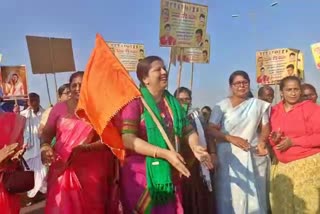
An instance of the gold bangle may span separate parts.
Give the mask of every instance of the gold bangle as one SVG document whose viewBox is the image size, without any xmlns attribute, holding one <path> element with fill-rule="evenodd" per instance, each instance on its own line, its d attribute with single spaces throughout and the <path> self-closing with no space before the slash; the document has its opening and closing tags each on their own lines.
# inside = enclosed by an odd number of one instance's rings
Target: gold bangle
<svg viewBox="0 0 320 214">
<path fill-rule="evenodd" d="M 43 143 L 45 144 L 41 144 L 40 149 L 41 152 L 47 147 L 51 148 L 51 145 L 47 143 Z"/>
<path fill-rule="evenodd" d="M 50 147 L 52 146 L 48 143 L 44 143 L 40 145 L 40 149 L 41 148 L 48 146 Z"/>
</svg>

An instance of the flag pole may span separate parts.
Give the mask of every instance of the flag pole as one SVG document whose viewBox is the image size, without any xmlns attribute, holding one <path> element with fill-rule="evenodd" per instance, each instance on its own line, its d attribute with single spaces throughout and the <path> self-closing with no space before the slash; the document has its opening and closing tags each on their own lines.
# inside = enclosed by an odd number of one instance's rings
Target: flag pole
<svg viewBox="0 0 320 214">
<path fill-rule="evenodd" d="M 167 71 L 167 82 L 168 80 L 167 88 L 168 90 L 169 84 L 169 77 L 171 66 L 172 61 L 171 60 L 171 53 L 172 49 L 170 47 L 169 56 L 169 63 Z"/>
<path fill-rule="evenodd" d="M 194 72 L 194 63 L 191 64 L 192 66 L 191 74 L 190 87 L 191 92 L 193 88 L 193 84 Z"/>
<path fill-rule="evenodd" d="M 48 97 L 50 105 L 51 107 L 52 105 L 50 93 L 48 81 L 47 75 L 45 72 L 45 78 L 47 89 Z"/>
<path fill-rule="evenodd" d="M 182 66 L 183 51 L 183 48 L 180 48 L 180 57 L 179 68 L 177 82 L 177 88 L 179 88 L 181 84 L 181 80 Z"/>
</svg>

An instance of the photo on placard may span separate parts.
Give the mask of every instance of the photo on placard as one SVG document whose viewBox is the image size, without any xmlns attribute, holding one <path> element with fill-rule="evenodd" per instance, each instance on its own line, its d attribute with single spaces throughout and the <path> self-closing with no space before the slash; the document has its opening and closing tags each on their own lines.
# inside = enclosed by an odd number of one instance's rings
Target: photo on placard
<svg viewBox="0 0 320 214">
<path fill-rule="evenodd" d="M 28 98 L 28 94 L 27 79 L 26 67 L 22 65 L 23 66 L 1 66 L 1 83 L 2 87 L 1 88 L 3 95 L 4 100 L 26 99 Z"/>
<path fill-rule="evenodd" d="M 296 76 L 300 78 L 304 78 L 303 77 L 302 69 L 297 68 L 302 65 L 298 63 L 298 56 L 300 51 L 296 49 L 286 48 L 277 49 L 258 51 L 256 54 L 256 80 L 258 84 L 263 85 L 269 84 L 271 85 L 275 84 L 279 84 L 280 80 L 288 76 Z"/>
<path fill-rule="evenodd" d="M 160 21 L 159 39 L 159 43 L 160 47 L 171 47 L 175 46 L 179 47 L 190 48 L 203 47 L 206 35 L 207 23 L 208 11 L 208 7 L 205 5 L 196 4 L 192 3 L 174 0 L 161 0 Z"/>
<path fill-rule="evenodd" d="M 183 48 L 183 54 L 182 58 L 183 62 L 190 63 L 208 64 L 210 61 L 210 37 L 209 35 L 205 35 L 207 36 L 203 39 L 203 43 L 201 47 L 193 48 Z"/>
<path fill-rule="evenodd" d="M 144 45 L 142 44 L 132 44 L 113 42 L 107 42 L 107 44 L 110 48 L 113 53 L 118 59 L 128 72 L 129 71 L 136 71 L 137 66 L 138 62 L 145 58 L 145 52 Z"/>
</svg>

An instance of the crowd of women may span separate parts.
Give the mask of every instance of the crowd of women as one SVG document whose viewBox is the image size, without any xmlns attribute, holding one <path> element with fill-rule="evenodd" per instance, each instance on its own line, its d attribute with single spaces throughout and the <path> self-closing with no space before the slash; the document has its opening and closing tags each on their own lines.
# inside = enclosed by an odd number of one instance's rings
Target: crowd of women
<svg viewBox="0 0 320 214">
<path fill-rule="evenodd" d="M 99 137 L 90 125 L 76 117 L 75 112 L 80 94 L 83 72 L 77 72 L 71 75 L 69 83 L 71 97 L 54 105 L 40 130 L 42 162 L 50 169 L 47 176 L 47 189 L 45 213 L 192 213 L 225 213 L 262 214 L 271 212 L 275 214 L 289 213 L 320 213 L 320 107 L 309 99 L 316 100 L 317 94 L 313 87 L 306 85 L 302 86 L 299 78 L 292 76 L 284 78 L 280 83 L 282 101 L 272 107 L 270 103 L 250 96 L 250 78 L 245 71 L 236 71 L 231 74 L 228 84 L 230 88 L 231 95 L 214 106 L 212 110 L 207 106 L 200 110 L 191 110 L 192 93 L 189 89 L 181 87 L 172 95 L 166 90 L 168 83 L 167 72 L 162 58 L 151 56 L 140 61 L 137 67 L 137 76 L 140 82 L 141 94 L 153 113 L 145 110 L 142 100 L 137 98 L 124 107 L 115 117 L 115 125 L 122 136 L 123 143 L 127 151 L 124 162 L 120 164 L 107 146 L 101 142 Z M 24 150 L 22 143 L 23 116 L 13 113 L 0 113 L 0 173 L 17 170 L 19 159 Z M 20 206 L 18 194 L 9 193 L 3 181 L 0 181 L 0 200 L 1 212 L 10 213 L 19 213 Z M 166 145 L 168 139 L 176 150 L 169 150 Z M 154 123 L 154 115 L 160 123 Z"/>
</svg>

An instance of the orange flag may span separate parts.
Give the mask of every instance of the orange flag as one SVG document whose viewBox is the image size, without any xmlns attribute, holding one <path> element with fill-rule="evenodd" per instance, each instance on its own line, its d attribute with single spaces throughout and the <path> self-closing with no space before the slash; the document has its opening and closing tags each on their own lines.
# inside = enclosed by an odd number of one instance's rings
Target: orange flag
<svg viewBox="0 0 320 214">
<path fill-rule="evenodd" d="M 82 82 L 80 97 L 76 112 L 79 117 L 84 119 L 92 125 L 101 138 L 103 142 L 109 146 L 117 157 L 122 161 L 124 157 L 124 148 L 120 134 L 114 125 L 111 121 L 114 116 L 126 105 L 132 100 L 141 96 L 140 92 L 131 77 L 110 49 L 104 40 L 101 35 L 97 34 L 96 38 L 95 47 L 87 65 Z"/>
</svg>

